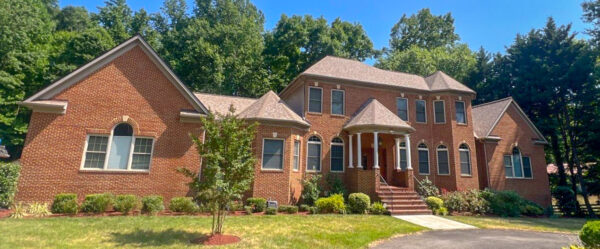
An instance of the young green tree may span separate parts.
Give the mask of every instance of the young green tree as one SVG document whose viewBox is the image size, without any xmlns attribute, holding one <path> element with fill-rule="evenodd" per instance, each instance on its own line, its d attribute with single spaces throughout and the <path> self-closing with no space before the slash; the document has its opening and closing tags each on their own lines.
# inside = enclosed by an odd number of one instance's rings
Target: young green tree
<svg viewBox="0 0 600 249">
<path fill-rule="evenodd" d="M 256 160 L 252 151 L 252 145 L 255 135 L 256 123 L 249 124 L 245 121 L 237 118 L 234 114 L 234 110 L 232 106 L 227 115 L 211 114 L 201 119 L 205 133 L 203 138 L 192 136 L 193 141 L 202 160 L 202 167 L 200 173 L 196 173 L 188 169 L 183 168 L 179 170 L 194 180 L 189 184 L 210 209 L 213 215 L 212 234 L 222 234 L 223 226 L 231 201 L 240 200 L 243 193 L 249 189 L 254 176 L 254 167 Z"/>
<path fill-rule="evenodd" d="M 412 15 L 408 18 L 405 13 L 393 27 L 391 31 L 390 48 L 392 50 L 405 50 L 414 45 L 421 48 L 430 49 L 452 45 L 460 39 L 458 35 L 454 31 L 454 19 L 450 13 L 446 13 L 445 15 L 434 16 L 428 8 L 423 8 L 416 15 Z"/>
</svg>

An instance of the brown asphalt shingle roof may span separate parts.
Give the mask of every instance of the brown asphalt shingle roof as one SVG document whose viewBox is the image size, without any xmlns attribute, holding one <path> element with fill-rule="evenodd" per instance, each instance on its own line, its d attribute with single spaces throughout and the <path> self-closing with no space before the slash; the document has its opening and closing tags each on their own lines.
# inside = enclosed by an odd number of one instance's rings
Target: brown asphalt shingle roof
<svg viewBox="0 0 600 249">
<path fill-rule="evenodd" d="M 425 78 L 430 90 L 433 91 L 442 91 L 450 89 L 453 90 L 465 92 L 475 93 L 474 91 L 456 80 L 441 71 L 438 71 L 433 74 Z"/>
<path fill-rule="evenodd" d="M 250 105 L 237 116 L 243 119 L 262 121 L 269 121 L 295 125 L 306 128 L 311 125 L 289 108 L 285 102 L 281 100 L 277 94 L 272 91 L 270 91 Z"/>
<path fill-rule="evenodd" d="M 494 101 L 478 105 L 472 107 L 472 114 L 474 130 L 475 136 L 481 138 L 486 137 L 489 133 L 493 127 L 496 121 L 503 114 L 507 107 L 513 100 L 510 96 L 507 98 L 501 99 Z"/>
<path fill-rule="evenodd" d="M 414 128 L 413 128 L 388 109 L 385 106 L 375 99 L 369 99 L 358 112 L 358 113 L 353 116 L 343 128 L 348 130 L 375 129 L 386 129 L 406 131 L 414 131 Z"/>
<path fill-rule="evenodd" d="M 204 93 L 193 93 L 199 99 L 201 103 L 209 109 L 209 111 L 217 113 L 223 115 L 227 114 L 231 105 L 233 105 L 235 109 L 235 114 L 239 114 L 245 109 L 254 103 L 258 99 L 233 96 L 229 96 L 219 95 Z"/>
</svg>

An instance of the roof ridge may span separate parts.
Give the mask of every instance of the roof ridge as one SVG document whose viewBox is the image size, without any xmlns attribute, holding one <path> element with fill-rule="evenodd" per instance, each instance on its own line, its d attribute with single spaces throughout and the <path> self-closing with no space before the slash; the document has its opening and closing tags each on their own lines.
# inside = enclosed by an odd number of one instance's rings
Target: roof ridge
<svg viewBox="0 0 600 249">
<path fill-rule="evenodd" d="M 493 104 L 504 101 L 509 100 L 509 99 L 514 101 L 515 100 L 511 97 L 513 96 L 509 96 L 501 99 L 494 100 L 489 102 L 483 103 L 476 105 L 472 106 L 472 108 L 476 108 L 491 104 Z"/>
<path fill-rule="evenodd" d="M 202 94 L 214 96 L 228 97 L 235 98 L 240 98 L 253 100 L 257 100 L 259 98 L 246 97 L 242 96 L 228 95 L 212 93 L 198 92 L 193 92 L 193 94 Z"/>
<path fill-rule="evenodd" d="M 345 58 L 337 56 L 331 55 L 326 55 L 326 56 L 321 59 L 322 60 L 316 61 L 318 62 L 312 65 L 314 65 L 316 64 L 327 57 L 330 57 L 345 60 L 350 61 L 355 63 L 359 63 L 372 68 L 379 70 L 388 72 L 401 74 L 419 77 L 423 79 L 426 78 L 420 75 L 404 72 L 397 71 L 379 68 L 372 65 L 367 64 L 362 61 L 357 60 L 355 59 Z"/>
</svg>

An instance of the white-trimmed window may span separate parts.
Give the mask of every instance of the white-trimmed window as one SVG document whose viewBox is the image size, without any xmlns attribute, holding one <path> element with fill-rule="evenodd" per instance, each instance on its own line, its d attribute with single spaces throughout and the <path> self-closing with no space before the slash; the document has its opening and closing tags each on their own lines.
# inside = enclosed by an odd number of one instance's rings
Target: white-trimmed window
<svg viewBox="0 0 600 249">
<path fill-rule="evenodd" d="M 332 139 L 331 144 L 330 156 L 331 158 L 331 171 L 334 172 L 343 172 L 344 170 L 344 143 L 342 139 L 338 137 Z"/>
<path fill-rule="evenodd" d="M 398 97 L 397 99 L 396 97 L 397 109 L 397 114 L 402 120 L 407 121 L 408 121 L 409 116 L 408 113 L 408 99 L 406 98 L 402 98 Z"/>
<path fill-rule="evenodd" d="M 471 176 L 471 164 L 470 151 L 467 145 L 462 143 L 459 147 L 459 154 L 461 169 L 461 175 Z"/>
<path fill-rule="evenodd" d="M 284 139 L 264 139 L 263 142 L 262 168 L 268 170 L 283 170 Z"/>
<path fill-rule="evenodd" d="M 448 150 L 447 146 L 443 145 L 439 145 L 436 150 L 437 154 L 437 167 L 438 175 L 450 175 L 449 164 Z"/>
<path fill-rule="evenodd" d="M 331 91 L 331 114 L 338 115 L 344 115 L 345 113 L 345 92 L 342 90 L 335 90 L 335 89 Z"/>
<path fill-rule="evenodd" d="M 425 123 L 427 122 L 426 111 L 426 101 L 424 100 L 416 100 L 416 107 L 415 105 L 416 113 L 416 122 L 421 123 Z"/>
<path fill-rule="evenodd" d="M 406 148 L 406 144 L 405 142 L 401 142 L 400 145 L 400 166 L 402 170 L 406 170 L 407 168 L 407 157 L 406 152 L 407 154 Z"/>
<path fill-rule="evenodd" d="M 88 135 L 83 158 L 82 169 L 119 170 L 137 170 L 145 171 L 149 170 L 152 157 L 153 147 L 153 138 L 143 137 L 137 137 L 133 135 L 133 130 L 132 126 L 126 123 L 120 123 L 113 128 L 110 136 L 102 135 Z"/>
<path fill-rule="evenodd" d="M 294 171 L 298 171 L 299 170 L 300 160 L 300 141 L 296 140 L 295 142 L 294 140 L 294 148 L 293 169 Z"/>
<path fill-rule="evenodd" d="M 322 111 L 322 92 L 323 92 L 322 88 L 314 87 L 309 87 L 309 94 L 308 111 L 314 113 L 321 113 Z"/>
<path fill-rule="evenodd" d="M 505 172 L 506 178 L 532 178 L 532 172 L 530 158 L 528 157 L 523 157 L 520 151 L 517 147 L 514 147 L 511 155 L 504 155 L 504 162 Z"/>
<path fill-rule="evenodd" d="M 429 163 L 429 154 L 428 147 L 423 143 L 422 143 L 418 145 L 418 149 L 419 169 L 419 174 L 423 175 L 427 175 L 430 174 Z"/>
<path fill-rule="evenodd" d="M 307 144 L 307 162 L 306 168 L 307 166 L 307 171 L 321 171 L 321 147 L 322 143 L 320 138 L 316 136 L 312 136 L 308 139 Z"/>
<path fill-rule="evenodd" d="M 434 121 L 436 124 L 440 124 L 445 123 L 445 108 L 444 101 L 442 100 L 437 100 L 433 102 L 434 108 Z"/>
<path fill-rule="evenodd" d="M 459 124 L 466 124 L 467 122 L 465 107 L 465 102 L 463 101 L 457 101 L 455 102 L 456 116 L 456 122 Z"/>
</svg>

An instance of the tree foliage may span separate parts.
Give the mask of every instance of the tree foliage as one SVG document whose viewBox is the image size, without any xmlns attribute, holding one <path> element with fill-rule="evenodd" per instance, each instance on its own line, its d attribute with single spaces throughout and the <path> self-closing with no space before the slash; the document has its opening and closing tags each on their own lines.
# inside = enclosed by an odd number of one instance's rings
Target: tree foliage
<svg viewBox="0 0 600 249">
<path fill-rule="evenodd" d="M 454 19 L 450 13 L 438 16 L 434 16 L 428 8 L 420 10 L 416 15 L 412 15 L 408 18 L 405 13 L 396 24 L 392 27 L 390 42 L 391 50 L 395 51 L 408 49 L 413 46 L 415 46 L 426 49 L 432 49 L 452 45 L 459 40 L 459 36 L 454 31 Z"/>
</svg>

